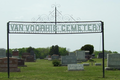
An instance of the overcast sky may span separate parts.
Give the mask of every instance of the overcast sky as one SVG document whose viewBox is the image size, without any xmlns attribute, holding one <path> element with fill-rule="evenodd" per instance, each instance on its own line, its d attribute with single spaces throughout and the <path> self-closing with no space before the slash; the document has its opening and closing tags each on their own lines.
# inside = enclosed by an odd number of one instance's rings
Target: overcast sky
<svg viewBox="0 0 120 80">
<path fill-rule="evenodd" d="M 105 50 L 107 50 L 116 51 L 120 53 L 120 47 L 119 49 L 120 43 L 120 36 L 119 38 L 120 30 L 119 32 L 120 28 L 120 0 L 18 0 L 0 0 L 0 48 L 6 48 L 7 50 L 7 22 L 10 21 L 36 21 L 39 17 L 41 15 L 49 15 L 51 11 L 55 10 L 54 9 L 53 5 L 55 5 L 56 3 L 57 9 L 63 16 L 65 15 L 69 16 L 68 15 L 72 16 L 75 20 L 84 21 L 96 21 L 100 20 L 104 22 L 105 35 L 104 38 L 105 36 L 104 42 L 105 40 Z M 102 50 L 102 38 L 101 33 L 96 33 L 92 34 L 63 34 L 65 35 L 57 34 L 53 35 L 49 34 L 10 34 L 10 48 L 18 48 L 27 47 L 31 46 L 36 48 L 43 47 L 49 47 L 53 45 L 57 45 L 61 47 L 65 47 L 71 51 L 73 51 L 77 49 L 80 49 L 83 45 L 88 44 L 89 44 L 93 45 L 95 50 Z"/>
</svg>

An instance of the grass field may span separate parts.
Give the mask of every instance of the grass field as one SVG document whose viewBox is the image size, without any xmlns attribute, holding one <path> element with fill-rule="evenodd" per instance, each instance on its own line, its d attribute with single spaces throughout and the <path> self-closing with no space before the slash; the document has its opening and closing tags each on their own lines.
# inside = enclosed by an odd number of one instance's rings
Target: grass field
<svg viewBox="0 0 120 80">
<path fill-rule="evenodd" d="M 106 71 L 105 69 L 105 78 L 101 78 L 103 77 L 102 66 L 97 66 L 93 65 L 92 67 L 92 65 L 88 66 L 84 66 L 84 71 L 69 71 L 67 70 L 67 66 L 63 66 L 55 67 L 52 65 L 52 61 L 45 60 L 41 59 L 40 59 L 35 62 L 25 62 L 25 65 L 27 65 L 27 67 L 19 67 L 21 70 L 21 72 L 10 72 L 10 78 L 8 79 L 7 74 L 7 72 L 0 72 L 0 80 L 115 80 L 120 80 L 120 71 L 118 70 Z M 93 59 L 98 63 L 102 63 L 102 59 Z M 105 61 L 105 67 L 106 65 L 106 59 Z M 88 63 L 90 62 L 86 62 L 84 63 Z"/>
</svg>

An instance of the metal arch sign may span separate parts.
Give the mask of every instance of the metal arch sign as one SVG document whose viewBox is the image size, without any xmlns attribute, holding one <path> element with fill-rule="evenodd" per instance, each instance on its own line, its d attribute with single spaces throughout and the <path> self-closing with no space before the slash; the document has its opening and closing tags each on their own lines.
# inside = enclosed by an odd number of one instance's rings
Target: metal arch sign
<svg viewBox="0 0 120 80">
<path fill-rule="evenodd" d="M 22 34 L 26 34 L 24 33 L 29 34 L 55 34 L 53 33 L 60 34 L 65 34 L 63 33 L 68 34 L 72 34 L 87 33 L 101 33 L 102 31 L 102 21 L 83 21 L 67 22 L 57 22 L 55 25 L 55 22 L 24 22 L 14 21 L 10 21 L 8 25 L 9 25 L 9 33 L 13 33 L 17 34 L 15 33 Z"/>
<path fill-rule="evenodd" d="M 105 77 L 104 64 L 104 22 L 100 21 L 81 21 L 65 22 L 55 22 L 57 21 L 53 22 L 30 22 L 14 21 L 9 21 L 7 24 L 7 48 L 8 58 L 7 56 L 8 60 L 8 79 L 10 75 L 9 62 L 9 34 L 76 34 L 91 33 L 102 33 L 102 44 L 103 60 L 103 78 Z"/>
<path fill-rule="evenodd" d="M 101 21 L 78 21 L 62 22 L 58 22 L 57 19 L 57 14 L 56 12 L 57 10 L 55 5 L 55 21 L 53 22 L 31 22 L 15 21 L 9 21 L 7 24 L 7 49 L 8 57 L 7 55 L 8 61 L 8 79 L 10 75 L 9 62 L 9 34 L 76 34 L 91 33 L 102 33 L 102 44 L 103 60 L 103 79 L 104 77 L 104 23 Z"/>
</svg>

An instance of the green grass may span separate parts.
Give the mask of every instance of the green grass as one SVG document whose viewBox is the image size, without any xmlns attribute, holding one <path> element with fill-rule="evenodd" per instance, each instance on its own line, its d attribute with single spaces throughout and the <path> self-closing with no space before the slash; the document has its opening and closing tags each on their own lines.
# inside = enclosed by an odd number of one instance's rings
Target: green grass
<svg viewBox="0 0 120 80">
<path fill-rule="evenodd" d="M 35 62 L 25 62 L 25 65 L 27 65 L 27 67 L 19 67 L 21 70 L 21 72 L 10 72 L 10 78 L 8 79 L 7 74 L 7 72 L 0 72 L 0 80 L 115 80 L 120 80 L 120 71 L 118 70 L 106 71 L 105 69 L 105 78 L 101 78 L 103 77 L 102 66 L 97 66 L 93 65 L 92 67 L 92 65 L 88 66 L 84 66 L 84 71 L 69 71 L 67 70 L 67 66 L 54 67 L 52 64 L 52 61 L 44 60 L 40 59 L 42 60 L 38 60 Z M 102 63 L 102 59 L 93 59 L 97 62 L 95 63 Z M 88 62 L 84 62 L 84 63 L 88 63 L 92 64 L 89 61 Z M 105 60 L 105 67 L 106 65 L 106 61 L 108 60 Z"/>
</svg>

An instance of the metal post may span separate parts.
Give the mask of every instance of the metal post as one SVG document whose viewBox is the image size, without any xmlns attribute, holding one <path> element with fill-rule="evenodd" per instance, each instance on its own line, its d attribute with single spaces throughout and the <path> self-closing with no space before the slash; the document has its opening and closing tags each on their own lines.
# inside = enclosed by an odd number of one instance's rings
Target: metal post
<svg viewBox="0 0 120 80">
<path fill-rule="evenodd" d="M 9 72 L 9 21 L 7 24 L 7 54 L 8 66 L 8 79 L 10 75 Z"/>
<path fill-rule="evenodd" d="M 57 32 L 57 11 L 56 13 L 57 10 L 55 5 L 55 35 Z"/>
<path fill-rule="evenodd" d="M 103 59 L 103 79 L 105 77 L 104 64 L 104 23 L 102 22 L 101 21 L 102 25 L 101 23 L 102 29 L 102 47 Z"/>
</svg>

